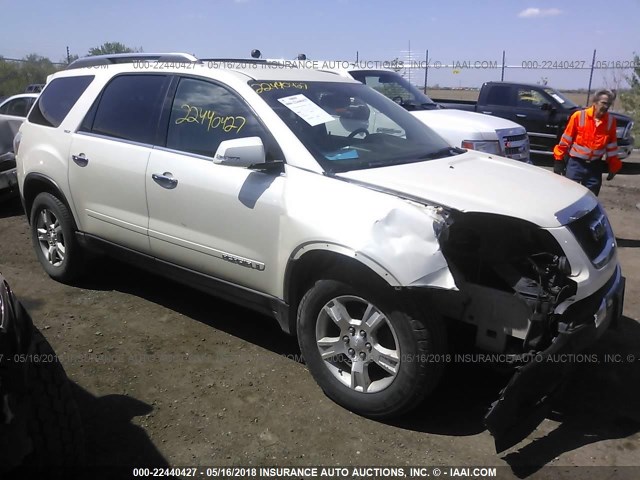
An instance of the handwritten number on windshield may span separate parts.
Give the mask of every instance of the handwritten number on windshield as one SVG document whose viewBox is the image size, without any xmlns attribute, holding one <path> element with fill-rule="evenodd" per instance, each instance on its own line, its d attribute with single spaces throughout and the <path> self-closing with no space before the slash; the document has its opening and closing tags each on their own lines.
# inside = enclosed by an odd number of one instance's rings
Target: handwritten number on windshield
<svg viewBox="0 0 640 480">
<path fill-rule="evenodd" d="M 307 84 L 303 83 L 286 82 L 279 81 L 269 82 L 255 83 L 250 86 L 259 94 L 273 90 L 280 90 L 292 88 L 302 90 L 307 90 L 308 88 Z"/>
</svg>

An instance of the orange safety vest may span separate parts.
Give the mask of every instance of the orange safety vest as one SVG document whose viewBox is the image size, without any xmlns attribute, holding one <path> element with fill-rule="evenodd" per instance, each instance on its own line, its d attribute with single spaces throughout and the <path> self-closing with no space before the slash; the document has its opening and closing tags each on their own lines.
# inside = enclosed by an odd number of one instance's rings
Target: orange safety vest
<svg viewBox="0 0 640 480">
<path fill-rule="evenodd" d="M 569 156 L 589 162 L 600 160 L 606 152 L 609 172 L 616 173 L 621 169 L 622 164 L 617 155 L 618 148 L 616 138 L 616 119 L 608 113 L 603 116 L 600 123 L 596 126 L 594 111 L 596 107 L 592 107 L 576 112 L 571 116 L 559 143 L 554 148 L 554 160 L 562 160 L 568 151 Z"/>
</svg>

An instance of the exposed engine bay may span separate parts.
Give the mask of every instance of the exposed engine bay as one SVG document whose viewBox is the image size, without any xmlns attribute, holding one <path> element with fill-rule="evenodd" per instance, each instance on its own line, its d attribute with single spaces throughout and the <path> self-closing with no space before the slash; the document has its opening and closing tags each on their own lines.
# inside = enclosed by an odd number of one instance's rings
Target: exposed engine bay
<svg viewBox="0 0 640 480">
<path fill-rule="evenodd" d="M 476 346 L 495 352 L 503 352 L 512 346 L 508 341 L 509 336 L 522 340 L 521 351 L 539 350 L 547 348 L 559 329 L 553 312 L 555 306 L 576 293 L 576 283 L 569 278 L 571 267 L 561 248 L 551 234 L 524 220 L 483 213 L 467 213 L 453 212 L 448 219 L 446 228 L 442 230 L 439 238 L 445 258 L 460 290 L 454 300 L 445 301 L 444 314 L 477 326 Z"/>
</svg>

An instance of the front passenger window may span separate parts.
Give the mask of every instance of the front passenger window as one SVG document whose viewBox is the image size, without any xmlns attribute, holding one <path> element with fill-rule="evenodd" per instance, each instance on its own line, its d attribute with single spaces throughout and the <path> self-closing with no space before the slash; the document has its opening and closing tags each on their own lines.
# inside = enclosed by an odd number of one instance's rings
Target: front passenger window
<svg viewBox="0 0 640 480">
<path fill-rule="evenodd" d="M 182 78 L 178 86 L 172 107 L 168 130 L 166 147 L 177 150 L 213 157 L 218 147 L 222 141 L 238 138 L 257 136 L 261 137 L 265 141 L 264 131 L 251 111 L 235 94 L 218 85 L 205 81 L 187 78 Z"/>
<path fill-rule="evenodd" d="M 522 108 L 534 108 L 538 109 L 545 103 L 545 99 L 540 92 L 530 89 L 524 89 L 520 88 L 518 91 L 518 106 Z"/>
</svg>

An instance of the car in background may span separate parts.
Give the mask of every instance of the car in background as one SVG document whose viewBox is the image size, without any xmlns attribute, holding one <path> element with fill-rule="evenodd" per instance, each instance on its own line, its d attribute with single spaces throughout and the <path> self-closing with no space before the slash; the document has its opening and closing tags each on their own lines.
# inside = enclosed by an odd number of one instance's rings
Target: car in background
<svg viewBox="0 0 640 480">
<path fill-rule="evenodd" d="M 40 94 L 38 93 L 24 93 L 11 96 L 3 100 L 0 104 L 0 115 L 14 116 L 24 118 L 28 113 L 31 107 Z"/>
<path fill-rule="evenodd" d="M 11 96 L 0 103 L 0 200 L 17 193 L 17 186 L 15 157 L 13 153 L 13 140 L 20 127 L 40 93 L 25 93 Z"/>
<path fill-rule="evenodd" d="M 558 144 L 571 115 L 582 108 L 559 91 L 549 86 L 510 82 L 485 82 L 481 88 L 477 102 L 445 99 L 433 99 L 446 108 L 476 112 L 511 120 L 525 127 L 529 135 L 532 153 L 549 156 L 553 155 L 553 147 Z M 634 118 L 617 112 L 609 112 L 616 120 L 616 130 L 618 150 L 618 156 L 621 160 L 627 158 L 633 150 L 635 141 L 631 133 L 634 125 Z"/>
<path fill-rule="evenodd" d="M 0 103 L 0 123 L 7 123 L 12 133 L 12 137 L 8 140 L 4 137 L 0 136 L 0 154 L 13 150 L 12 144 L 13 138 L 38 97 L 40 93 L 24 93 L 11 96 Z"/>
</svg>

